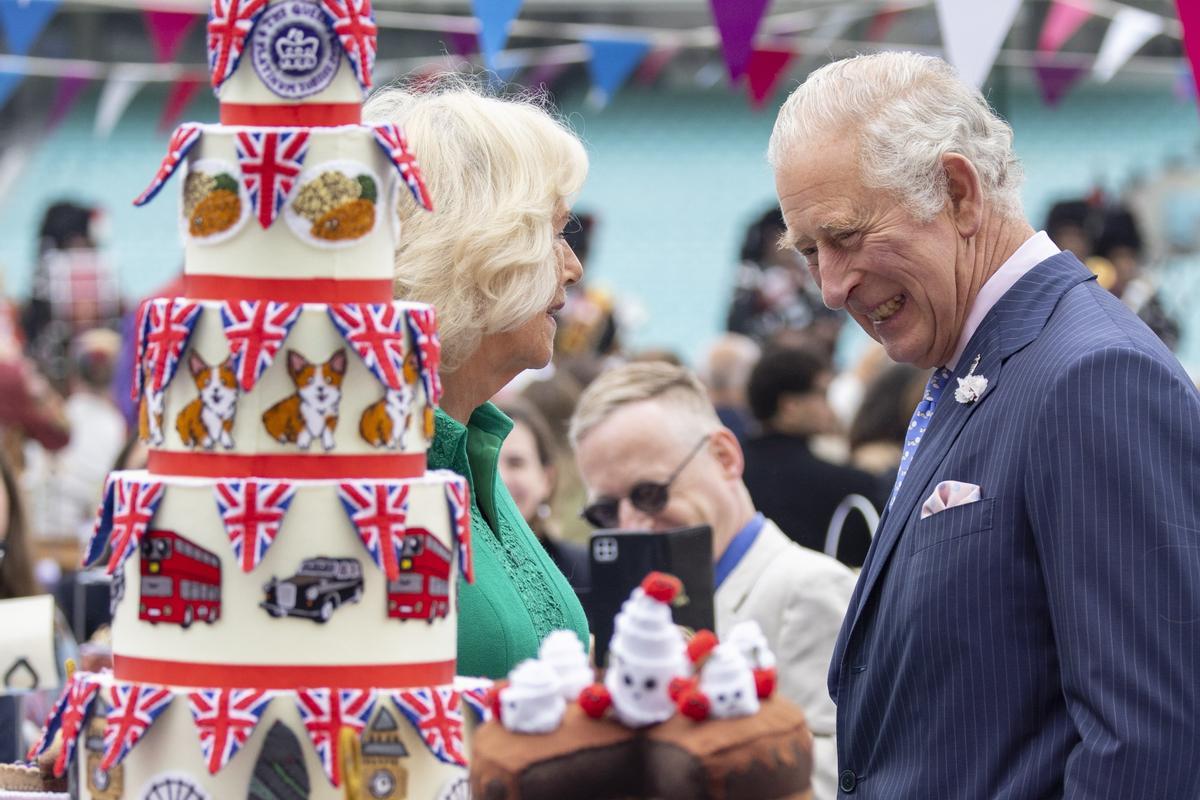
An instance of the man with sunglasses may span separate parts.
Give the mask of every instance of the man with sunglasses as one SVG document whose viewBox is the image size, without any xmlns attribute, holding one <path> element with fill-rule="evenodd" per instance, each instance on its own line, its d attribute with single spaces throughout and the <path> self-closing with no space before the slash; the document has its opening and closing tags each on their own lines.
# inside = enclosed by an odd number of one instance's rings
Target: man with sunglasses
<svg viewBox="0 0 1200 800">
<path fill-rule="evenodd" d="M 834 798 L 836 791 L 835 709 L 825 688 L 825 675 L 836 638 L 854 586 L 855 574 L 834 559 L 795 544 L 756 509 L 742 479 L 744 458 L 736 436 L 720 422 L 701 382 L 688 370 L 661 361 L 628 364 L 602 374 L 582 395 L 571 422 L 570 436 L 589 501 L 582 515 L 597 528 L 655 531 L 708 524 L 713 532 L 716 633 L 723 637 L 738 621 L 753 620 L 759 624 L 778 659 L 779 689 L 804 710 L 814 737 L 814 786 L 816 799 Z"/>
</svg>

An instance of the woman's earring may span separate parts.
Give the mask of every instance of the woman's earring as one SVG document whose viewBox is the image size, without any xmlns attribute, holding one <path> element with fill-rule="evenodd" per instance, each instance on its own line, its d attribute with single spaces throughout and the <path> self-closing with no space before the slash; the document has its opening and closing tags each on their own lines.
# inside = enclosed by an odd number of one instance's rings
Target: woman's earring
<svg viewBox="0 0 1200 800">
<path fill-rule="evenodd" d="M 537 507 L 536 512 L 538 518 L 544 520 L 548 519 L 551 515 L 552 510 L 549 503 L 543 502 Z"/>
</svg>

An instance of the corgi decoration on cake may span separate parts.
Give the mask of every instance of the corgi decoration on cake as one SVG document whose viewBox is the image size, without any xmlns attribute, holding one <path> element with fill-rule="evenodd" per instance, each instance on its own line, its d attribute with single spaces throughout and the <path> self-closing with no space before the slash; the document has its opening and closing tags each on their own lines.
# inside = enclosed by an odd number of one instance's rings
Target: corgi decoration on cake
<svg viewBox="0 0 1200 800">
<path fill-rule="evenodd" d="M 415 351 L 410 350 L 403 363 L 403 383 L 399 389 L 386 389 L 383 398 L 367 407 L 362 414 L 359 427 L 362 438 L 375 448 L 403 449 L 405 436 L 409 427 L 416 386 L 419 380 L 419 374 Z"/>
<path fill-rule="evenodd" d="M 189 356 L 188 365 L 199 393 L 197 398 L 184 407 L 176 419 L 176 428 L 184 445 L 193 448 L 200 445 L 205 449 L 212 449 L 218 441 L 224 449 L 232 449 L 235 445 L 231 435 L 237 403 L 238 390 L 237 377 L 230 357 L 216 366 L 210 366 L 194 350 Z"/>
<path fill-rule="evenodd" d="M 165 391 L 154 392 L 151 387 L 151 370 L 147 367 L 143 367 L 143 387 L 142 396 L 139 404 L 138 427 L 139 439 L 154 446 L 162 446 L 164 439 L 163 426 Z"/>
<path fill-rule="evenodd" d="M 289 349 L 287 353 L 287 369 L 297 391 L 271 407 L 263 415 L 263 422 L 270 436 L 281 443 L 294 443 L 306 451 L 315 439 L 319 439 L 324 450 L 329 451 L 335 447 L 334 430 L 337 424 L 342 382 L 348 365 L 345 348 L 335 352 L 327 362 L 312 364 L 296 351 Z"/>
</svg>

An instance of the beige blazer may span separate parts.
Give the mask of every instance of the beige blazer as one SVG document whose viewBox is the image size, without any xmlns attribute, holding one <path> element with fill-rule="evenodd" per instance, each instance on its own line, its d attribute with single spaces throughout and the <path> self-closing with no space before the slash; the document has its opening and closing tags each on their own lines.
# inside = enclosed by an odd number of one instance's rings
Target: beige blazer
<svg viewBox="0 0 1200 800">
<path fill-rule="evenodd" d="M 836 711 L 827 690 L 827 675 L 835 642 L 856 581 L 856 574 L 837 560 L 794 543 L 768 519 L 752 546 L 715 593 L 715 618 L 718 638 L 723 638 L 736 623 L 750 619 L 757 621 L 776 656 L 780 692 L 803 709 L 814 738 L 814 800 L 832 800 L 837 796 Z"/>
</svg>

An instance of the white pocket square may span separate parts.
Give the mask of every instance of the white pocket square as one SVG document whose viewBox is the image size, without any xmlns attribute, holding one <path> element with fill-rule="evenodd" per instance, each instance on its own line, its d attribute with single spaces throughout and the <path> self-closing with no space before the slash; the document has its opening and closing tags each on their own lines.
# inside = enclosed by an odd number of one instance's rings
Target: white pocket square
<svg viewBox="0 0 1200 800">
<path fill-rule="evenodd" d="M 956 481 L 943 481 L 937 485 L 933 492 L 923 504 L 921 510 L 920 518 L 924 519 L 947 509 L 979 501 L 982 497 L 980 487 L 974 484 Z"/>
</svg>

